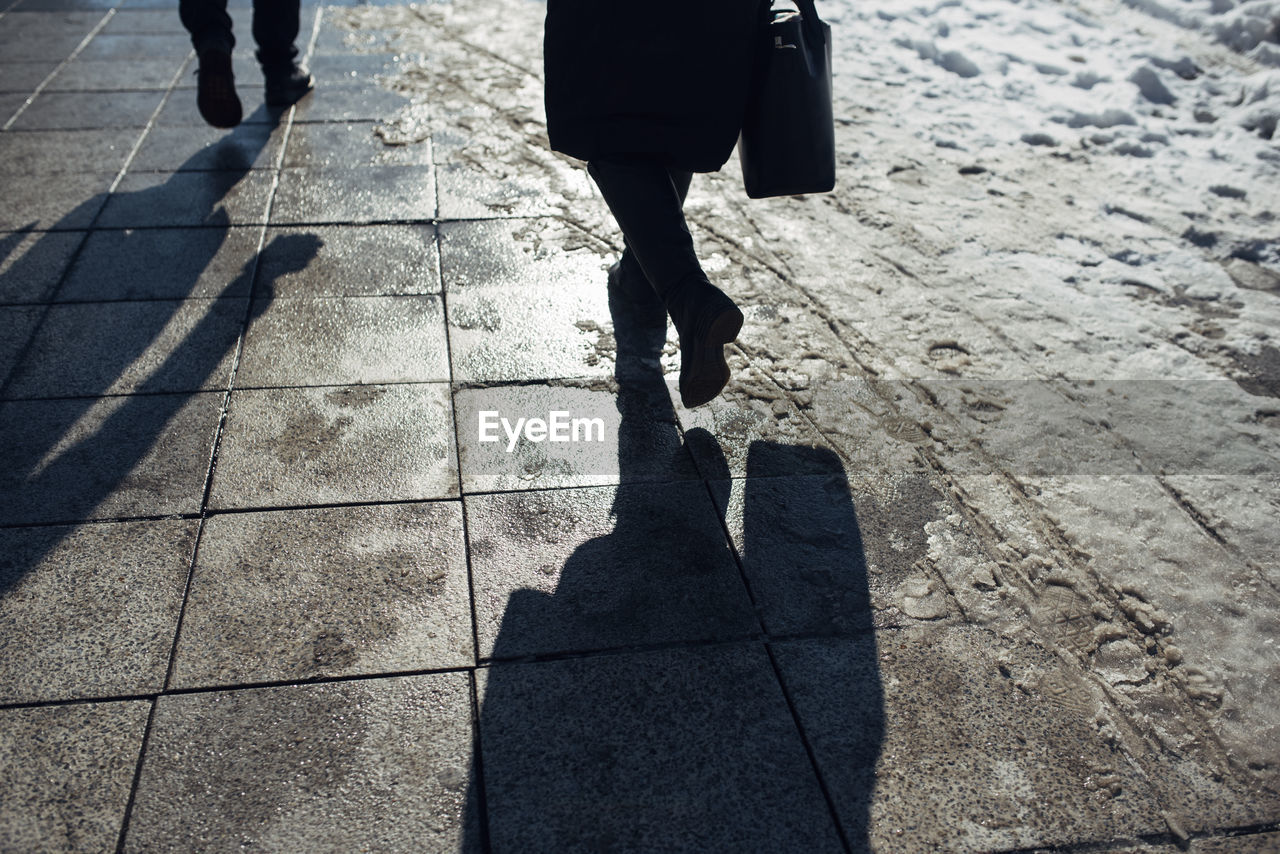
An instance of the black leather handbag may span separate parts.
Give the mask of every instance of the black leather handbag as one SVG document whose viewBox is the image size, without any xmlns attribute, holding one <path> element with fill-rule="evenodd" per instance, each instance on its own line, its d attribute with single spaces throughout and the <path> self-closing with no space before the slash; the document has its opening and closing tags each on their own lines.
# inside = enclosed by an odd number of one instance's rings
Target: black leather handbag
<svg viewBox="0 0 1280 854">
<path fill-rule="evenodd" d="M 813 0 L 793 0 L 799 10 L 769 8 L 769 18 L 762 28 L 761 46 L 738 148 L 747 195 L 752 198 L 827 192 L 835 186 L 835 151 L 832 103 L 831 28 L 818 17 Z"/>
</svg>

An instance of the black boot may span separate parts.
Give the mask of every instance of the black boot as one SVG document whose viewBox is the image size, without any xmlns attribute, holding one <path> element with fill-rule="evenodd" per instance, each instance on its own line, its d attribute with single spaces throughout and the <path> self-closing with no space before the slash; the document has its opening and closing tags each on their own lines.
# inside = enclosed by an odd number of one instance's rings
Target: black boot
<svg viewBox="0 0 1280 854">
<path fill-rule="evenodd" d="M 666 329 L 667 313 L 663 303 L 638 264 L 627 250 L 619 261 L 608 268 L 608 291 L 611 303 L 615 302 L 627 312 L 627 319 L 639 327 Z"/>
<path fill-rule="evenodd" d="M 690 277 L 672 290 L 666 301 L 666 307 L 677 330 L 681 354 L 679 385 L 682 404 L 688 409 L 707 403 L 716 397 L 728 383 L 730 374 L 723 347 L 735 339 L 744 321 L 743 313 L 728 296 L 704 278 Z"/>
<path fill-rule="evenodd" d="M 270 106 L 288 106 L 294 104 L 314 88 L 314 79 L 307 68 L 291 60 L 286 64 L 263 65 L 265 85 L 264 102 Z"/>
<path fill-rule="evenodd" d="M 197 105 L 202 117 L 211 125 L 218 128 L 231 128 L 238 125 L 242 118 L 242 106 L 235 89 L 230 52 L 217 47 L 210 47 L 199 52 L 197 75 L 198 80 Z"/>
</svg>

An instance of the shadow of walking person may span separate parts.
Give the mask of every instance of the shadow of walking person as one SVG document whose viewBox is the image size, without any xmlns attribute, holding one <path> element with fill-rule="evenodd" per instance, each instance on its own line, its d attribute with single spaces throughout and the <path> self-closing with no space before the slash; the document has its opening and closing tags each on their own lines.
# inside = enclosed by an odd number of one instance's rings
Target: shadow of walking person
<svg viewBox="0 0 1280 854">
<path fill-rule="evenodd" d="M 842 840 L 783 687 L 790 675 L 780 670 L 721 524 L 733 485 L 721 457 L 707 480 L 660 483 L 629 482 L 637 446 L 651 441 L 654 421 L 676 424 L 658 360 L 663 335 L 631 325 L 625 308 L 611 301 L 617 350 L 620 486 L 487 496 L 469 504 L 479 599 L 495 556 L 532 562 L 555 577 L 554 591 L 520 589 L 511 593 L 495 632 L 480 624 L 479 745 L 467 801 L 464 849 L 503 852 L 640 851 L 840 851 Z M 836 517 L 848 535 L 839 543 L 849 573 L 860 578 L 864 593 L 857 607 L 867 609 L 866 568 L 846 485 L 843 506 L 829 507 L 842 496 L 817 477 L 796 484 L 789 503 L 772 514 L 747 479 L 750 523 L 764 535 L 781 525 L 784 532 L 808 518 Z M 858 649 L 872 658 L 859 684 L 843 686 L 880 711 L 873 642 Z M 872 778 L 867 777 L 867 791 L 835 809 L 843 820 L 861 826 Z M 861 721 L 873 767 L 880 736 L 874 713 Z M 548 543 L 579 542 L 566 559 L 543 565 Z M 719 445 L 703 430 L 685 438 L 715 452 Z M 754 451 L 761 456 L 791 453 L 789 448 L 762 445 Z M 745 547 L 764 550 L 748 531 Z M 844 476 L 835 456 L 831 478 Z M 499 535 L 515 538 L 515 545 L 494 542 Z M 689 448 L 672 443 L 686 460 Z"/>
<path fill-rule="evenodd" d="M 248 320 L 271 303 L 271 282 L 259 280 L 251 303 L 258 260 L 258 228 L 237 229 L 220 203 L 250 172 L 255 154 L 240 144 L 237 168 L 211 172 L 176 172 L 149 189 L 112 194 L 102 212 L 120 227 L 94 227 L 55 297 L 61 301 L 46 306 L 5 386 L 0 405 L 0 525 L 79 523 L 88 520 L 192 514 L 200 510 L 211 450 L 238 343 Z M 55 230 L 46 233 L 0 277 L 0 293 L 12 292 L 48 255 L 42 244 L 62 234 Z M 0 595 L 16 585 L 56 543 L 56 537 L 44 547 L 7 559 L 0 572 Z M 314 234 L 275 238 L 276 247 L 304 267 L 321 246 Z M 152 228 L 155 211 L 182 209 L 184 222 L 198 222 L 201 228 Z M 242 241 L 252 233 L 252 240 L 233 256 L 238 269 L 218 253 L 231 240 Z M 208 160 L 207 150 L 187 161 Z M 265 144 L 261 128 L 249 130 Z M 101 200 L 89 200 L 83 206 L 96 208 Z"/>
</svg>

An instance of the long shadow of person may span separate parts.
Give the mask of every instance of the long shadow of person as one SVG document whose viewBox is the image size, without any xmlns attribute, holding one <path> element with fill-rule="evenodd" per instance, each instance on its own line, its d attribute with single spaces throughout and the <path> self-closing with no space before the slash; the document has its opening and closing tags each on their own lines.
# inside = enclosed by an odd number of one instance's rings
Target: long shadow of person
<svg viewBox="0 0 1280 854">
<path fill-rule="evenodd" d="M 609 505 L 612 529 L 579 545 L 559 569 L 553 593 L 521 589 L 511 593 L 489 650 L 481 629 L 479 732 L 466 804 L 464 850 L 506 852 L 635 851 L 839 851 L 843 842 L 865 848 L 866 814 L 880 742 L 881 696 L 873 640 L 844 647 L 863 660 L 855 683 L 841 686 L 864 710 L 856 722 L 868 764 L 863 787 L 845 790 L 834 821 L 785 693 L 806 674 L 777 664 L 719 517 L 731 501 L 731 482 L 718 443 L 704 430 L 686 436 L 710 471 L 701 481 L 634 483 L 641 448 L 652 448 L 654 423 L 669 425 L 673 472 L 691 459 L 680 441 L 658 358 L 664 335 L 632 325 L 625 308 L 611 301 L 617 350 L 620 485 Z M 745 493 L 745 532 L 739 544 L 747 561 L 776 552 L 777 540 L 814 518 L 847 534 L 819 542 L 831 564 L 843 563 L 843 586 L 863 589 L 855 608 L 868 611 L 866 569 L 847 483 L 842 494 L 826 481 L 845 477 L 842 465 L 829 452 L 760 443 L 751 453 L 771 470 L 788 456 L 826 474 L 794 482 L 787 505 L 770 507 L 771 491 L 755 492 L 755 479 L 735 482 Z M 514 536 L 529 538 L 531 548 L 515 549 L 532 561 L 547 517 L 562 530 L 600 526 L 605 489 L 504 496 L 497 504 Z M 500 550 L 481 537 L 472 550 L 483 556 Z M 870 628 L 869 612 L 846 623 Z"/>
<path fill-rule="evenodd" d="M 272 272 L 277 275 L 304 267 L 320 248 L 320 238 L 309 234 L 278 237 L 260 254 L 254 242 L 238 271 L 210 267 L 234 228 L 221 202 L 245 176 L 268 137 L 260 125 L 245 130 L 253 144 L 232 135 L 224 139 L 237 155 L 218 172 L 175 172 L 155 187 L 111 195 L 104 210 L 149 211 L 158 207 L 183 210 L 183 220 L 204 227 L 168 232 L 167 255 L 157 255 L 157 228 L 94 228 L 88 237 L 98 255 L 163 279 L 163 298 L 137 300 L 126 275 L 102 269 L 102 276 L 119 282 L 115 290 L 98 290 L 89 302 L 48 305 L 4 387 L 0 411 L 0 525 L 51 524 L 198 511 L 221 400 L 227 385 L 236 347 L 247 322 L 271 303 L 272 281 L 254 281 L 260 255 L 269 252 L 291 260 Z M 44 235 L 0 277 L 0 293 L 13 293 L 42 271 L 64 224 L 85 221 L 79 208 Z M 0 561 L 0 596 L 15 586 L 60 540 L 46 536 L 39 548 Z M 80 208 L 99 211 L 102 199 L 87 200 Z M 193 156 L 184 166 L 210 158 L 207 150 Z"/>
</svg>

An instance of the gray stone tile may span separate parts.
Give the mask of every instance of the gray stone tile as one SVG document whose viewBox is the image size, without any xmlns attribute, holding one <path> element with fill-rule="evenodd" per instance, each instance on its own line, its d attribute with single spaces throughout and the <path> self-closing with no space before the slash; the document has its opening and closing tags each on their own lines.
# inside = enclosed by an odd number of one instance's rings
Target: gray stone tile
<svg viewBox="0 0 1280 854">
<path fill-rule="evenodd" d="M 284 133 L 283 128 L 265 124 L 243 124 L 231 132 L 211 127 L 177 127 L 157 126 L 150 131 L 130 165 L 130 172 L 161 171 L 240 171 L 275 167 L 278 160 Z"/>
<path fill-rule="evenodd" d="M 80 58 L 91 60 L 113 60 L 131 63 L 140 60 L 163 58 L 185 59 L 192 50 L 190 39 L 185 34 L 175 33 L 113 33 L 101 32 L 94 37 L 80 54 Z"/>
<path fill-rule="evenodd" d="M 7 122 L 23 105 L 27 97 L 24 93 L 4 93 L 0 95 L 0 126 Z M 2 73 L 2 68 L 0 68 L 0 73 Z"/>
<path fill-rule="evenodd" d="M 312 57 L 310 67 L 318 83 L 324 86 L 354 86 L 378 83 L 377 78 L 396 74 L 413 64 L 417 58 L 414 54 L 400 53 L 348 53 L 340 55 L 324 54 Z"/>
<path fill-rule="evenodd" d="M 531 664 L 498 665 L 485 669 L 480 722 L 485 789 L 494 851 L 636 851 L 835 852 L 843 850 L 766 654 L 757 648 L 736 647 L 653 652 Z"/>
<path fill-rule="evenodd" d="M 18 118 L 11 127 L 15 130 L 90 129 L 107 128 L 141 128 L 147 125 L 163 97 L 162 92 L 113 92 L 109 96 L 101 93 L 45 91 L 38 95 L 32 103 Z"/>
<path fill-rule="evenodd" d="M 196 101 L 194 66 L 193 62 L 183 74 L 175 88 L 156 118 L 155 125 L 161 127 L 208 127 L 207 123 L 199 113 Z M 269 108 L 261 102 L 260 71 L 256 77 L 247 77 L 241 74 L 237 63 L 233 61 L 237 83 L 237 90 L 242 102 L 244 113 L 241 126 L 255 124 L 278 125 L 287 108 L 275 107 Z M 250 62 L 239 63 L 248 66 Z"/>
<path fill-rule="evenodd" d="M 6 396 L 10 398 L 33 398 L 226 389 L 229 384 L 230 371 L 247 306 L 243 299 L 59 304 L 50 309 L 28 351 L 15 370 Z"/>
<path fill-rule="evenodd" d="M 437 173 L 440 219 L 473 219 L 499 217 L 535 217 L 556 213 L 563 208 L 563 200 L 535 176 L 522 168 L 524 164 L 507 164 L 478 159 L 468 162 L 460 162 L 456 159 L 441 160 Z"/>
<path fill-rule="evenodd" d="M 466 500 L 480 654 L 485 658 L 509 659 L 527 655 L 607 649 L 647 643 L 734 638 L 758 633 L 759 625 L 703 484 L 686 482 L 468 496 Z"/>
<path fill-rule="evenodd" d="M 85 239 L 85 232 L 36 232 L 25 234 L 15 232 L 0 235 L 0 303 L 38 303 L 48 301 L 58 286 L 74 254 Z"/>
<path fill-rule="evenodd" d="M 166 90 L 173 83 L 176 75 L 186 62 L 185 58 L 151 59 L 139 59 L 131 61 L 86 59 L 79 57 L 62 69 L 50 82 L 46 91 L 59 92 L 63 91 L 113 93 L 97 97 L 116 99 L 118 93 L 127 91 Z"/>
<path fill-rule="evenodd" d="M 4 59 L 0 64 L 0 92 L 12 94 L 21 94 L 23 98 L 33 92 L 38 85 L 58 66 L 56 61 L 43 60 L 18 62 L 10 60 L 6 49 Z"/>
<path fill-rule="evenodd" d="M 114 849 L 122 825 L 150 707 L 146 701 L 86 705 L 0 710 L 0 784 L 6 796 L 0 800 L 0 847 L 7 851 L 101 852 Z"/>
<path fill-rule="evenodd" d="M 241 847 L 273 852 L 422 851 L 457 851 L 466 832 L 473 836 L 477 809 L 465 799 L 471 768 L 471 695 L 465 674 L 436 675 L 165 697 L 159 701 L 124 850 L 129 851 L 229 850 Z"/>
<path fill-rule="evenodd" d="M 984 851 L 1117 838 L 1166 830 L 1148 781 L 1106 740 L 1100 698 L 1075 669 L 1043 649 L 973 627 L 920 627 L 851 639 L 784 643 L 774 647 L 780 671 L 843 825 L 855 849 L 916 850 Z"/>
<path fill-rule="evenodd" d="M 0 206 L 0 231 L 36 229 L 47 230 L 83 230 L 93 224 L 107 198 L 107 192 L 114 180 L 116 173 L 102 174 L 62 174 L 52 181 L 37 179 L 17 180 L 7 176 L 3 179 L 7 185 L 4 201 Z"/>
<path fill-rule="evenodd" d="M 448 385 L 442 384 L 251 390 L 233 392 L 210 503 L 214 508 L 267 507 L 448 498 L 459 494 Z"/>
<path fill-rule="evenodd" d="M 611 249 L 558 219 L 541 218 L 467 222 L 447 222 L 440 225 L 441 270 L 450 293 L 485 287 L 519 290 L 535 287 L 572 290 L 589 286 L 604 293 L 607 282 L 607 268 L 614 258 Z"/>
<path fill-rule="evenodd" d="M 5 383 L 35 331 L 44 309 L 39 306 L 0 306 L 0 384 Z"/>
<path fill-rule="evenodd" d="M 213 517 L 205 527 L 175 660 L 174 687 L 282 681 L 323 677 L 465 667 L 474 664 L 469 589 L 461 507 L 457 502 L 226 514 Z"/>
<path fill-rule="evenodd" d="M 262 226 L 211 228 L 100 230 L 92 232 L 57 295 L 58 301 L 139 300 L 170 300 L 192 298 L 245 297 L 249 295 L 254 271 L 253 262 L 262 234 Z"/>
<path fill-rule="evenodd" d="M 328 385 L 441 381 L 449 380 L 448 350 L 445 338 L 441 300 L 435 296 L 369 297 L 273 300 L 253 321 L 247 332 L 236 383 L 238 388 L 307 385 Z"/>
<path fill-rule="evenodd" d="M 20 11 L 38 11 L 44 13 L 56 11 L 106 10 L 111 8 L 118 0 L 19 0 L 13 8 Z"/>
<path fill-rule="evenodd" d="M 83 525 L 79 527 L 0 529 L 0 620 L 8 629 L 0 638 L 0 702 L 26 702 L 129 695 L 157 692 L 163 687 L 199 525 L 194 519 Z"/>
<path fill-rule="evenodd" d="M 95 129 L 16 132 L 0 133 L 0 174 L 9 176 L 14 180 L 30 180 L 48 175 L 79 172 L 90 173 L 117 173 L 143 131 L 136 129 Z"/>
<path fill-rule="evenodd" d="M 272 224 L 392 222 L 430 220 L 436 216 L 435 185 L 432 166 L 377 166 L 351 169 L 292 169 L 282 172 L 271 216 Z"/>
<path fill-rule="evenodd" d="M 5 16 L 3 29 L 0 33 L 0 54 L 6 62 L 30 61 L 43 62 L 53 61 L 59 62 L 66 58 L 104 16 L 104 12 L 82 11 L 68 11 L 49 13 L 30 11 L 9 11 Z"/>
<path fill-rule="evenodd" d="M 896 625 L 916 619 L 936 619 L 956 613 L 941 581 L 924 575 L 916 566 L 928 557 L 926 525 L 953 510 L 925 475 L 847 476 L 840 459 L 826 449 L 758 442 L 750 448 L 747 479 L 714 482 L 711 490 L 724 517 L 767 630 L 775 635 L 854 633 L 879 625 Z M 827 466 L 829 474 L 800 477 L 750 477 L 756 467 L 776 470 L 791 466 L 799 472 Z"/>
<path fill-rule="evenodd" d="M 392 29 L 366 29 L 362 28 L 353 30 L 341 25 L 335 25 L 327 18 L 322 25 L 312 52 L 315 57 L 332 55 L 337 56 L 359 55 L 373 53 L 395 53 L 389 47 L 391 41 L 399 35 L 399 31 Z M 355 5 L 353 4 L 325 4 L 329 5 Z"/>
<path fill-rule="evenodd" d="M 182 25 L 180 18 L 171 11 L 142 9 L 131 9 L 119 8 L 100 33 L 107 35 L 157 34 L 186 35 L 186 31 Z"/>
<path fill-rule="evenodd" d="M 450 293 L 447 308 L 455 380 L 464 382 L 545 379 L 606 376 L 613 372 L 614 341 L 606 291 L 595 284 L 572 289 L 534 288 L 487 288 Z"/>
<path fill-rule="evenodd" d="M 338 77 L 333 80 L 319 80 L 317 88 L 314 92 L 298 104 L 295 113 L 295 122 L 302 123 L 327 122 L 378 121 L 392 117 L 404 106 L 410 103 L 409 97 L 387 90 L 373 81 L 355 84 L 341 82 L 342 78 Z"/>
<path fill-rule="evenodd" d="M 146 173 L 126 175 L 107 203 L 98 224 L 105 227 L 118 228 L 157 226 L 228 225 L 246 225 L 264 223 L 273 177 L 260 169 L 246 172 L 233 171 L 205 172 Z"/>
<path fill-rule="evenodd" d="M 223 398 L 220 392 L 190 395 L 151 395 L 93 400 L 21 401 L 0 403 L 0 525 L 198 513 L 200 508 Z"/>
<path fill-rule="evenodd" d="M 388 225 L 384 226 L 326 226 L 268 229 L 266 246 L 259 261 L 258 278 L 270 282 L 276 298 L 302 298 L 439 294 L 441 290 L 435 228 L 429 225 Z M 296 254 L 307 248 L 294 239 L 277 242 L 277 238 L 313 236 L 322 243 L 317 252 L 303 264 Z"/>
<path fill-rule="evenodd" d="M 468 492 L 512 491 L 558 487 L 618 484 L 622 482 L 698 479 L 697 469 L 681 442 L 664 383 L 599 381 L 538 383 L 534 385 L 500 385 L 460 389 L 454 393 L 463 489 Z M 534 441 L 525 437 L 520 420 L 538 419 L 549 424 L 546 435 L 536 432 Z"/>
<path fill-rule="evenodd" d="M 806 474 L 823 474 L 832 471 L 827 457 L 814 456 L 804 461 L 811 469 L 795 469 L 798 460 L 764 455 L 750 460 L 750 451 L 757 443 L 826 449 L 834 454 L 835 450 L 806 416 L 770 377 L 752 367 L 739 350 L 726 347 L 726 358 L 731 370 L 730 383 L 720 395 L 708 404 L 689 410 L 678 404 L 678 374 L 680 359 L 678 352 L 664 353 L 663 360 L 681 426 L 689 438 L 689 448 L 705 478 L 747 477 L 749 464 L 753 477 Z M 774 460 L 782 465 L 767 465 Z"/>
<path fill-rule="evenodd" d="M 430 139 L 405 144 L 389 143 L 378 132 L 380 125 L 371 122 L 357 123 L 300 124 L 292 130 L 283 163 L 285 167 L 333 168 L 387 165 L 431 165 Z"/>
</svg>

